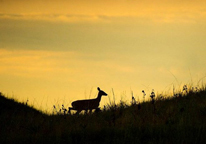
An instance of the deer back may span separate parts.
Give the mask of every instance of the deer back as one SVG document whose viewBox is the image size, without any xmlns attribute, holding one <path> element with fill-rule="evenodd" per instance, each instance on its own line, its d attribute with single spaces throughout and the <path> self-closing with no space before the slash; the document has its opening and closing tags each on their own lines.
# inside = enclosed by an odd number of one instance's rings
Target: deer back
<svg viewBox="0 0 206 144">
<path fill-rule="evenodd" d="M 88 100 L 79 100 L 72 102 L 72 107 L 77 110 L 81 110 L 94 109 L 98 107 L 99 105 L 99 101 L 96 99 L 90 99 Z"/>
</svg>

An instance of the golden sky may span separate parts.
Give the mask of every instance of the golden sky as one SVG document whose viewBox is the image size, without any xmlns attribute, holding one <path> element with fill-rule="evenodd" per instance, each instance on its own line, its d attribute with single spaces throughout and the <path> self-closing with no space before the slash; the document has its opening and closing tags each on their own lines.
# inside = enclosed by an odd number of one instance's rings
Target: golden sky
<svg viewBox="0 0 206 144">
<path fill-rule="evenodd" d="M 206 49 L 206 0 L 175 0 L 171 1 L 167 0 L 87 0 L 17 0 L 0 0 L 0 91 L 10 96 L 12 96 L 22 101 L 30 100 L 30 103 L 39 108 L 50 110 L 53 105 L 59 103 L 69 106 L 72 101 L 77 99 L 90 98 L 96 97 L 98 86 L 110 95 L 111 99 L 113 96 L 111 90 L 113 88 L 116 94 L 117 100 L 124 99 L 129 103 L 131 96 L 131 89 L 136 97 L 141 99 L 143 89 L 149 93 L 154 89 L 159 92 L 166 91 L 174 85 L 178 88 L 180 84 L 191 83 L 195 85 L 202 77 L 206 76 L 206 59 L 205 55 Z M 104 97 L 101 104 L 106 104 L 109 99 Z"/>
</svg>

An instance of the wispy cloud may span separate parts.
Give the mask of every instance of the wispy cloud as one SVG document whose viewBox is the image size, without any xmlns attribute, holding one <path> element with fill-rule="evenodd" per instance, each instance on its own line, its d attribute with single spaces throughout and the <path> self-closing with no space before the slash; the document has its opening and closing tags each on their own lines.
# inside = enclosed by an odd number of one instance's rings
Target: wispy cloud
<svg viewBox="0 0 206 144">
<path fill-rule="evenodd" d="M 128 18 L 134 22 L 139 20 L 144 21 L 157 22 L 166 23 L 181 22 L 192 23 L 204 20 L 206 17 L 206 12 L 205 5 L 204 1 L 200 0 L 195 2 L 189 1 L 182 1 L 180 2 L 176 0 L 171 2 L 166 2 L 163 0 L 159 0 L 155 2 L 149 0 L 145 1 L 129 1 L 119 0 L 113 1 L 104 0 L 96 1 L 92 0 L 88 1 L 75 1 L 71 0 L 65 1 L 42 1 L 44 2 L 36 1 L 24 1 L 22 0 L 17 2 L 15 1 L 1 2 L 0 9 L 0 19 L 30 20 L 42 20 L 54 22 L 111 22 L 118 21 L 125 22 Z"/>
<path fill-rule="evenodd" d="M 88 15 L 77 15 L 61 14 L 37 14 L 39 13 L 33 14 L 8 14 L 0 13 L 0 19 L 5 19 L 22 20 L 32 20 L 43 21 L 60 22 L 91 22 L 96 22 L 101 21 L 104 19 L 100 16 Z"/>
<path fill-rule="evenodd" d="M 114 15 L 80 15 L 60 14 L 12 14 L 0 13 L 0 19 L 21 20 L 31 20 L 40 21 L 61 22 L 73 23 L 80 22 L 88 22 L 92 23 L 97 22 L 106 23 L 117 22 L 121 23 L 132 22 L 134 23 L 139 22 L 143 23 L 144 22 L 165 23 L 192 23 L 201 22 L 205 20 L 206 18 L 206 12 L 190 12 L 186 13 L 170 12 L 163 13 L 161 12 L 157 12 L 153 11 L 155 12 L 150 12 L 146 14 L 145 13 L 134 15 L 112 16 Z"/>
</svg>

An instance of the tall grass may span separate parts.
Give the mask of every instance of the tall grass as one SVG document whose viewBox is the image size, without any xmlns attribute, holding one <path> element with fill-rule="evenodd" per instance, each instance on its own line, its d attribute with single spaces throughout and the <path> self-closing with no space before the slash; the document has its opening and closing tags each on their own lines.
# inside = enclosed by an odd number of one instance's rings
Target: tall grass
<svg viewBox="0 0 206 144">
<path fill-rule="evenodd" d="M 205 85 L 200 88 L 193 88 L 185 85 L 182 90 L 177 91 L 171 96 L 158 95 L 153 91 L 150 95 L 152 101 L 146 101 L 140 102 L 135 100 L 135 98 L 131 95 L 131 103 L 129 104 L 122 101 L 119 103 L 110 103 L 104 106 L 104 108 L 100 111 L 87 114 L 82 113 L 78 115 L 74 114 L 70 115 L 67 114 L 64 106 L 60 107 L 61 111 L 57 110 L 58 113 L 50 115 L 41 113 L 32 108 L 18 102 L 4 98 L 1 93 L 0 100 L 1 110 L 0 117 L 1 132 L 0 141 L 3 143 L 61 143 L 129 143 L 159 143 L 157 144 L 166 143 L 206 143 L 206 89 Z"/>
</svg>

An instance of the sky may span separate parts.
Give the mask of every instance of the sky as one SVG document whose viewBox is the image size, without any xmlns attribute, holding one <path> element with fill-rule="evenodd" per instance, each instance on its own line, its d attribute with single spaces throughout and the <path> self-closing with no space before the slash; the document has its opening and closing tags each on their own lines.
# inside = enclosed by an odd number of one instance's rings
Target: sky
<svg viewBox="0 0 206 144">
<path fill-rule="evenodd" d="M 108 97 L 103 97 L 101 103 L 101 107 L 106 104 L 115 97 L 115 101 L 123 100 L 129 103 L 131 99 L 132 92 L 137 100 L 142 98 L 141 90 L 145 90 L 149 100 L 149 95 L 154 88 L 155 93 L 170 92 L 173 88 L 180 89 L 183 84 L 191 84 L 195 86 L 200 82 L 204 83 L 206 74 L 206 46 L 206 0 L 175 0 L 171 1 L 167 0 L 87 0 L 17 0 L 0 0 L 0 91 L 6 95 L 24 102 L 29 100 L 29 104 L 39 109 L 51 112 L 53 105 L 60 105 L 70 106 L 71 102 L 78 99 L 95 98 L 98 92 L 97 86 L 108 93 Z"/>
</svg>

